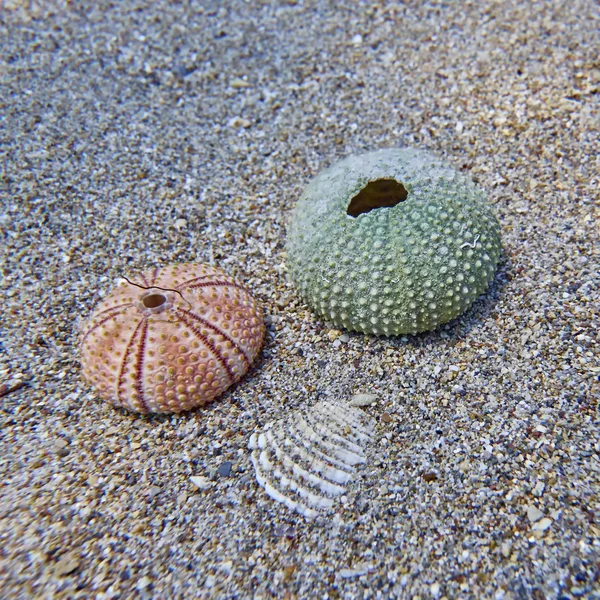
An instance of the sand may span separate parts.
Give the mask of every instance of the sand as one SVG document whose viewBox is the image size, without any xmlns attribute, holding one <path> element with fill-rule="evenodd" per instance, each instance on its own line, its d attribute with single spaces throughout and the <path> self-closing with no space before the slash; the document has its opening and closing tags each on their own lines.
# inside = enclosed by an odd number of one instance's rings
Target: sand
<svg viewBox="0 0 600 600">
<path fill-rule="evenodd" d="M 495 598 L 600 598 L 599 328 L 599 23 L 595 2 L 346 3 L 312 2 L 30 2 L 7 0 L 0 4 L 2 309 L 0 325 L 0 383 L 20 381 L 28 384 L 1 397 L 0 598 Z M 391 146 L 427 148 L 469 174 L 487 191 L 501 224 L 504 253 L 493 285 L 464 316 L 429 334 L 389 338 L 339 333 L 311 314 L 285 276 L 285 237 L 290 211 L 303 188 L 320 169 L 349 154 Z M 208 408 L 176 416 L 140 417 L 105 404 L 80 377 L 78 350 L 79 324 L 119 278 L 147 267 L 183 261 L 211 262 L 244 281 L 264 307 L 268 328 L 265 348 L 248 376 Z M 378 433 L 345 503 L 329 515 L 308 520 L 272 500 L 256 482 L 248 448 L 250 434 L 280 416 L 326 399 L 345 401 L 359 393 L 376 395 L 378 401 L 364 408 Z"/>
</svg>

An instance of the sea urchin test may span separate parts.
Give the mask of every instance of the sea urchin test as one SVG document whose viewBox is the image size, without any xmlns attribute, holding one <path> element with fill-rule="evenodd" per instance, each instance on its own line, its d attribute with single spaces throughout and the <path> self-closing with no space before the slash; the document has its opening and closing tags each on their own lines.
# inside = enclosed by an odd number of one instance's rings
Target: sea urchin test
<svg viewBox="0 0 600 600">
<path fill-rule="evenodd" d="M 81 343 L 81 360 L 84 377 L 95 387 L 100 396 L 116 405 L 141 413 L 168 413 L 185 411 L 213 400 L 244 375 L 260 350 L 264 337 L 265 327 L 260 308 L 247 290 L 238 282 L 218 269 L 203 264 L 187 263 L 149 270 L 125 280 L 102 301 L 83 328 Z"/>
<path fill-rule="evenodd" d="M 408 148 L 381 150 L 347 158 L 320 173 L 307 187 L 294 210 L 288 234 L 287 250 L 290 275 L 302 297 L 314 311 L 337 326 L 366 333 L 393 335 L 431 330 L 463 313 L 488 286 L 494 276 L 501 249 L 499 225 L 483 192 L 466 176 L 427 152 Z"/>
</svg>

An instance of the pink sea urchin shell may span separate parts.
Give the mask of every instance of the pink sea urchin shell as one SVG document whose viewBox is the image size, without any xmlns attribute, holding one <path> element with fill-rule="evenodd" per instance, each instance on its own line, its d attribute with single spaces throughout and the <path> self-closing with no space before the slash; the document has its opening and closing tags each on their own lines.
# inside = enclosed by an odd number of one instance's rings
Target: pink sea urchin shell
<svg viewBox="0 0 600 600">
<path fill-rule="evenodd" d="M 123 282 L 102 301 L 83 328 L 81 342 L 81 358 L 84 376 L 96 389 L 100 396 L 116 405 L 141 413 L 168 413 L 185 411 L 213 400 L 244 375 L 260 350 L 264 337 L 265 327 L 260 308 L 248 291 L 231 277 L 208 265 L 189 263 L 146 271 Z"/>
</svg>

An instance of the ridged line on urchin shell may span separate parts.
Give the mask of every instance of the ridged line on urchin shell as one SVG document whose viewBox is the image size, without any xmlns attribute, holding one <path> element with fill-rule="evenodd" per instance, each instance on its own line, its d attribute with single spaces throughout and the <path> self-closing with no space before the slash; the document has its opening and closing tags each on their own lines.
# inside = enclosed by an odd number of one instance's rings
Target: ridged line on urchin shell
<svg viewBox="0 0 600 600">
<path fill-rule="evenodd" d="M 243 376 L 260 350 L 265 330 L 261 312 L 248 290 L 228 275 L 212 267 L 198 264 L 185 264 L 138 274 L 133 278 L 145 284 L 141 285 L 126 279 L 98 308 L 82 332 L 81 344 L 84 375 L 108 399 L 121 406 L 142 412 L 179 412 L 210 401 Z M 145 304 L 145 299 L 154 292 L 164 297 L 163 302 L 152 306 Z"/>
<path fill-rule="evenodd" d="M 308 518 L 312 518 L 335 507 L 335 500 L 347 492 L 347 486 L 355 479 L 357 466 L 366 462 L 367 458 L 365 447 L 373 441 L 373 428 L 363 410 L 338 401 L 322 401 L 307 409 L 293 412 L 290 416 L 268 424 L 263 431 L 253 433 L 250 439 L 251 459 L 258 483 L 271 498 Z"/>
<path fill-rule="evenodd" d="M 225 370 L 229 376 L 231 381 L 235 381 L 235 376 L 229 367 L 227 363 L 226 357 L 224 357 L 215 345 L 202 331 L 198 331 L 192 319 L 196 316 L 188 312 L 181 309 L 176 312 L 180 316 L 181 320 L 196 337 L 209 348 L 214 356 Z M 198 319 L 200 323 L 212 329 L 222 335 L 218 328 L 212 328 L 210 324 L 202 320 Z M 240 351 L 247 364 L 250 364 L 243 352 Z M 186 316 L 189 320 L 186 320 Z"/>
<path fill-rule="evenodd" d="M 178 285 L 170 289 L 181 293 L 181 289 L 195 289 L 199 287 L 224 286 L 234 287 L 250 294 L 248 289 L 235 281 L 232 277 L 224 280 L 210 280 L 211 275 L 203 275 L 205 276 L 196 277 L 177 284 Z M 153 288 L 169 290 L 154 285 L 161 270 L 156 268 L 155 269 L 149 283 L 144 274 L 140 274 L 144 282 L 144 286 L 148 288 Z M 204 282 L 199 284 L 199 281 Z"/>
<path fill-rule="evenodd" d="M 139 275 L 142 279 L 143 282 L 146 287 L 153 287 L 153 285 L 156 280 L 161 269 L 157 267 L 156 267 L 154 268 L 153 268 L 151 277 L 149 282 L 147 278 L 146 277 L 146 273 L 140 273 Z"/>
<path fill-rule="evenodd" d="M 137 326 L 129 340 L 122 358 L 117 383 L 117 399 L 123 407 L 125 403 L 120 396 L 121 389 L 125 386 L 125 380 L 128 359 L 136 340 L 139 331 L 141 332 L 139 341 L 137 342 L 138 348 L 137 360 L 135 361 L 134 378 L 138 394 L 138 398 L 146 413 L 148 408 L 144 398 L 143 383 L 141 374 L 143 370 L 143 363 L 145 355 L 146 337 L 147 336 L 148 324 L 147 320 L 142 320 Z"/>
<path fill-rule="evenodd" d="M 177 313 L 179 316 L 184 315 L 189 318 L 197 321 L 221 336 L 229 342 L 239 351 L 241 356 L 248 366 L 249 366 L 251 362 L 241 346 L 232 338 L 226 334 L 216 326 L 205 319 L 196 315 L 185 309 L 177 309 Z M 200 335 L 205 343 L 207 343 L 202 333 L 203 332 L 195 332 Z"/>
<path fill-rule="evenodd" d="M 207 282 L 194 284 L 188 284 L 180 287 L 185 287 L 185 289 L 196 289 L 204 287 L 211 287 L 222 286 L 233 287 L 241 290 L 247 293 L 250 293 L 245 287 L 232 281 L 211 281 Z"/>
</svg>

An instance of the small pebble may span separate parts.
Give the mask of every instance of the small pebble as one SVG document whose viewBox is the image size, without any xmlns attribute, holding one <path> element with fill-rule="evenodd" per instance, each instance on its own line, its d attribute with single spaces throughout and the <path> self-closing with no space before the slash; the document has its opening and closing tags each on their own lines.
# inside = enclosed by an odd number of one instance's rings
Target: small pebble
<svg viewBox="0 0 600 600">
<path fill-rule="evenodd" d="M 536 497 L 541 497 L 543 494 L 545 488 L 545 484 L 541 481 L 538 481 L 535 487 L 532 491 L 532 495 Z"/>
<path fill-rule="evenodd" d="M 248 120 L 240 117 L 235 117 L 228 122 L 228 126 L 236 128 L 240 128 L 240 127 L 245 129 L 250 127 L 252 122 Z"/>
<path fill-rule="evenodd" d="M 65 554 L 64 554 L 56 564 L 54 571 L 55 575 L 59 576 L 64 576 L 73 573 L 79 566 L 79 558 L 74 553 L 70 552 Z"/>
<path fill-rule="evenodd" d="M 351 399 L 349 403 L 351 406 L 360 407 L 368 406 L 374 404 L 377 400 L 377 396 L 373 394 L 365 393 L 359 393 L 354 395 Z"/>
<path fill-rule="evenodd" d="M 349 568 L 341 569 L 339 572 L 340 577 L 347 579 L 361 576 L 367 574 L 373 567 L 373 565 L 368 563 L 362 563 L 351 569 Z"/>
<path fill-rule="evenodd" d="M 148 492 L 148 496 L 151 498 L 153 498 L 157 496 L 161 491 L 161 488 L 157 486 L 151 486 Z"/>
<path fill-rule="evenodd" d="M 341 335 L 341 331 L 334 329 L 328 331 L 327 336 L 331 342 L 337 339 Z"/>
<path fill-rule="evenodd" d="M 183 218 L 180 218 L 175 221 L 174 225 L 176 229 L 180 231 L 186 228 L 187 226 L 187 220 Z"/>
<path fill-rule="evenodd" d="M 53 445 L 54 452 L 59 456 L 64 457 L 68 456 L 69 452 L 68 446 L 69 446 L 68 442 L 62 438 L 58 438 L 54 440 Z"/>
<path fill-rule="evenodd" d="M 226 461 L 219 466 L 218 471 L 219 475 L 222 477 L 229 477 L 229 476 L 231 472 L 233 463 L 230 461 Z"/>
<path fill-rule="evenodd" d="M 152 580 L 147 576 L 144 576 L 136 581 L 136 588 L 138 591 L 142 591 L 146 589 L 152 584 Z"/>
<path fill-rule="evenodd" d="M 190 480 L 198 489 L 203 490 L 209 489 L 213 484 L 208 477 L 200 476 L 191 476 Z"/>
<path fill-rule="evenodd" d="M 236 79 L 231 80 L 229 84 L 232 88 L 236 89 L 240 89 L 244 88 L 251 87 L 250 83 L 244 80 L 239 78 L 234 78 Z"/>
<path fill-rule="evenodd" d="M 549 517 L 545 517 L 543 518 L 542 518 L 533 525 L 532 528 L 535 531 L 541 531 L 541 532 L 545 531 L 550 528 L 553 522 L 552 519 L 548 518 Z"/>
<path fill-rule="evenodd" d="M 542 512 L 536 507 L 532 505 L 529 505 L 526 510 L 527 510 L 527 516 L 530 522 L 535 523 L 535 522 L 540 520 L 544 515 L 544 513 Z"/>
</svg>

